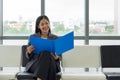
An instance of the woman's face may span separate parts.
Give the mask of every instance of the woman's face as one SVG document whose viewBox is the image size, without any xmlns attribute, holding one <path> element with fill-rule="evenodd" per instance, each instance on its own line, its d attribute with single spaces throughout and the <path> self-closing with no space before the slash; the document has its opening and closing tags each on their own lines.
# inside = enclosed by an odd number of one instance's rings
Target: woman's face
<svg viewBox="0 0 120 80">
<path fill-rule="evenodd" d="M 50 28 L 50 24 L 48 20 L 43 18 L 40 22 L 38 27 L 41 31 L 42 34 L 47 33 L 48 34 Z"/>
</svg>

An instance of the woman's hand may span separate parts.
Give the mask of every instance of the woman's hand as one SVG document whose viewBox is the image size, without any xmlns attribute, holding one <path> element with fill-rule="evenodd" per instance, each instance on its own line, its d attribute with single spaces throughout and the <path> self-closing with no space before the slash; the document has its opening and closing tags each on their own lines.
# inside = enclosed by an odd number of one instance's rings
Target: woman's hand
<svg viewBox="0 0 120 80">
<path fill-rule="evenodd" d="M 31 54 L 34 49 L 35 51 L 35 47 L 31 45 L 32 46 L 28 46 L 27 49 L 28 54 Z"/>
<path fill-rule="evenodd" d="M 55 60 L 56 60 L 60 57 L 55 54 L 53 53 L 51 54 Z"/>
</svg>

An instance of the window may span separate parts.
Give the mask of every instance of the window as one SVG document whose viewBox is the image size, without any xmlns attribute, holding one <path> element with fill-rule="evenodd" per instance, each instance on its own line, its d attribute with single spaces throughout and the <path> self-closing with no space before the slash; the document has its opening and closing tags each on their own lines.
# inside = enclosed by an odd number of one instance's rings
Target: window
<svg viewBox="0 0 120 80">
<path fill-rule="evenodd" d="M 45 13 L 48 17 L 49 16 L 51 22 L 52 32 L 58 35 L 62 35 L 70 31 L 74 31 L 74 35 L 77 36 L 84 35 L 84 31 L 85 33 L 84 28 L 85 28 L 84 25 L 84 0 L 73 0 L 75 1 L 69 0 L 45 0 Z"/>
<path fill-rule="evenodd" d="M 35 26 L 35 22 L 36 18 L 40 15 L 41 8 L 40 4 L 41 6 L 40 0 L 3 0 L 3 36 L 26 36 L 30 34 L 34 33 Z"/>
<path fill-rule="evenodd" d="M 1 35 L 0 42 L 2 44 L 25 44 L 27 41 L 28 36 L 33 33 L 34 33 L 35 25 L 35 21 L 38 16 L 42 14 L 44 14 L 48 16 L 51 22 L 52 33 L 54 33 L 59 36 L 61 36 L 71 31 L 74 31 L 75 41 L 75 45 L 87 44 L 87 45 L 91 44 L 95 45 L 109 44 L 119 44 L 120 34 L 120 4 L 119 6 L 120 2 L 119 0 L 88 0 L 76 0 L 72 1 L 70 0 L 1 0 L 0 3 L 1 4 L 2 4 L 2 1 L 3 1 L 3 6 L 1 5 L 0 8 L 1 13 L 3 14 L 3 20 L 2 22 L 2 18 L 0 18 L 0 25 L 3 23 L 3 26 L 0 26 L 0 29 L 2 30 L 3 28 L 3 34 L 2 32 L 1 30 L 0 37 Z M 89 20 L 89 23 L 87 23 L 87 22 L 87 17 Z M 87 15 L 85 12 L 85 11 L 89 13 Z M 17 42 L 15 42 L 19 40 L 19 43 Z M 89 25 L 89 29 L 88 27 L 87 25 Z M 89 4 L 89 6 L 86 5 Z M 3 9 L 3 13 L 2 11 Z M 89 18 L 88 17 L 89 14 Z"/>
<path fill-rule="evenodd" d="M 97 36 L 102 35 L 108 35 L 106 36 L 115 35 L 113 36 L 117 35 L 120 35 L 120 29 L 118 30 L 119 27 L 117 21 L 118 23 L 117 17 L 118 19 L 118 10 L 117 12 L 118 7 L 117 0 L 90 0 L 89 11 L 90 14 L 89 15 L 90 19 L 89 17 L 90 21 L 89 19 L 89 31 L 90 35 L 99 35 Z"/>
</svg>

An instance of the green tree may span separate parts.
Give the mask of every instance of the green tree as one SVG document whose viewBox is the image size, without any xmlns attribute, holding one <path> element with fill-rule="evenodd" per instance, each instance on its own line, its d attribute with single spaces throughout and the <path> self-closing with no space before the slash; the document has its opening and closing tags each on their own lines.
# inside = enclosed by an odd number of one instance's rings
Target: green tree
<svg viewBox="0 0 120 80">
<path fill-rule="evenodd" d="M 107 25 L 109 26 L 105 26 L 105 31 L 109 33 L 112 33 L 114 30 L 113 31 L 114 27 L 113 25 Z"/>
</svg>

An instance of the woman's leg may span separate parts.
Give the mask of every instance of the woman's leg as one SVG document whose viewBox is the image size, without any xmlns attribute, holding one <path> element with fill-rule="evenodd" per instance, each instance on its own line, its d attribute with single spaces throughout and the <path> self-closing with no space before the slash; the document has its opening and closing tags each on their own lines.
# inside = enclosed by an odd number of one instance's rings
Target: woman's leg
<svg viewBox="0 0 120 80">
<path fill-rule="evenodd" d="M 56 80 L 56 67 L 55 62 L 52 56 L 50 55 L 52 54 L 46 51 L 45 51 L 41 53 L 40 54 L 38 61 L 38 62 L 35 63 L 32 68 L 36 70 L 34 70 L 34 74 L 37 78 L 41 78 L 41 80 Z"/>
</svg>

